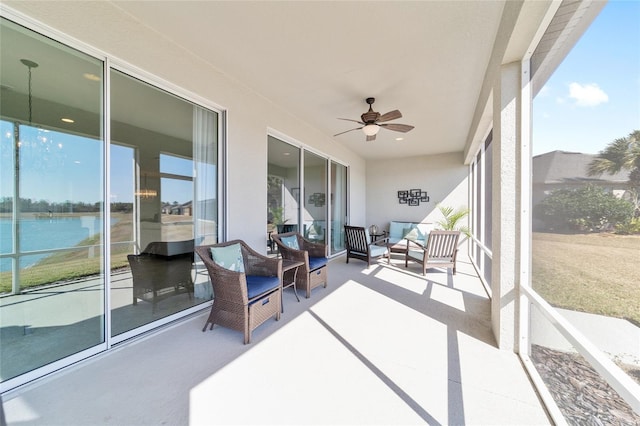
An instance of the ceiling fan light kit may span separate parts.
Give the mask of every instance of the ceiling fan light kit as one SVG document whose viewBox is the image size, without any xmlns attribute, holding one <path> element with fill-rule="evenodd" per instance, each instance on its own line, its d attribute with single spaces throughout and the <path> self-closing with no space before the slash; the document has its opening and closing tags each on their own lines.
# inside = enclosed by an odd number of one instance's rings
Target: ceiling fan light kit
<svg viewBox="0 0 640 426">
<path fill-rule="evenodd" d="M 361 129 L 366 136 L 366 141 L 372 141 L 376 139 L 376 136 L 379 130 L 383 127 L 389 130 L 406 133 L 414 128 L 414 126 L 404 124 L 390 123 L 384 123 L 388 121 L 403 117 L 399 110 L 394 110 L 381 115 L 380 113 L 373 110 L 371 105 L 375 102 L 375 98 L 371 97 L 366 99 L 366 102 L 369 106 L 369 110 L 361 115 L 361 121 L 343 118 L 338 118 L 341 120 L 356 122 L 362 126 L 360 127 L 348 130 L 334 135 L 336 136 L 355 130 Z"/>
<path fill-rule="evenodd" d="M 362 129 L 365 135 L 370 136 L 376 135 L 378 132 L 380 128 L 378 125 L 374 124 L 369 124 L 365 126 Z"/>
</svg>

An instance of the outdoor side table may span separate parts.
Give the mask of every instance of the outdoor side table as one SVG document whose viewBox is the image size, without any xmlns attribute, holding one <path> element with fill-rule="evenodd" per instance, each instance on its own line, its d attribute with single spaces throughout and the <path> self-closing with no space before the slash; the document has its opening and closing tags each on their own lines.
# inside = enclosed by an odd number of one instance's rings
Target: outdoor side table
<svg viewBox="0 0 640 426">
<path fill-rule="evenodd" d="M 391 258 L 391 254 L 394 253 L 400 253 L 404 255 L 406 255 L 406 254 L 408 250 L 408 240 L 404 239 L 401 240 L 395 243 L 388 242 L 387 244 L 387 248 L 389 252 L 388 255 L 388 262 L 390 265 Z"/>
<path fill-rule="evenodd" d="M 371 241 L 376 241 L 380 239 L 382 239 L 386 237 L 386 231 L 382 231 L 382 233 L 371 234 L 370 237 L 371 237 Z"/>
<path fill-rule="evenodd" d="M 299 267 L 304 265 L 304 262 L 298 261 L 293 260 L 283 259 L 282 263 L 283 283 L 281 294 L 281 312 L 284 312 L 284 308 L 282 298 L 282 296 L 284 289 L 293 286 L 295 296 L 298 302 L 301 302 L 297 294 L 296 284 L 296 279 Z"/>
</svg>

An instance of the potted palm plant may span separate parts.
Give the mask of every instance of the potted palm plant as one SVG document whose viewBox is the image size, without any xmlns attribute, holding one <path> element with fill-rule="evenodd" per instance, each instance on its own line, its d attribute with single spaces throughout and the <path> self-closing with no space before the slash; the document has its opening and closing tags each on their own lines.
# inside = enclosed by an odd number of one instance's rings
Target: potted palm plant
<svg viewBox="0 0 640 426">
<path fill-rule="evenodd" d="M 443 218 L 435 223 L 441 228 L 439 229 L 446 230 L 459 231 L 467 237 L 470 238 L 471 234 L 469 227 L 461 223 L 464 218 L 470 213 L 470 209 L 466 207 L 460 207 L 457 209 L 452 208 L 454 207 L 438 205 L 438 208 L 443 216 Z"/>
</svg>

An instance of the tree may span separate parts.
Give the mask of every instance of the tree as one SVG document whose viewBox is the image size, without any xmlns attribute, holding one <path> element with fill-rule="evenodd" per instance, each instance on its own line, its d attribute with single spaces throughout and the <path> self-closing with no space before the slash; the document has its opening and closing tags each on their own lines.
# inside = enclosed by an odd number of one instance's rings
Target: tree
<svg viewBox="0 0 640 426">
<path fill-rule="evenodd" d="M 629 170 L 629 181 L 628 179 L 629 190 L 632 195 L 632 200 L 637 213 L 640 209 L 640 130 L 633 130 L 627 137 L 616 139 L 608 145 L 597 156 L 588 166 L 588 172 L 589 176 L 599 176 L 605 173 L 612 175 L 624 170 Z"/>
</svg>

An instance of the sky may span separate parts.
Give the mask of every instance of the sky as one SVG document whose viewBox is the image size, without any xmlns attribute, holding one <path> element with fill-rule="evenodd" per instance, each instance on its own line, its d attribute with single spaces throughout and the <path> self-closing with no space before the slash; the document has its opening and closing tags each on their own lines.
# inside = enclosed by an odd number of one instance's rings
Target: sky
<svg viewBox="0 0 640 426">
<path fill-rule="evenodd" d="M 532 147 L 534 155 L 557 150 L 596 154 L 617 138 L 627 137 L 633 130 L 640 130 L 640 0 L 610 0 L 549 79 L 534 100 L 532 118 Z"/>
</svg>

